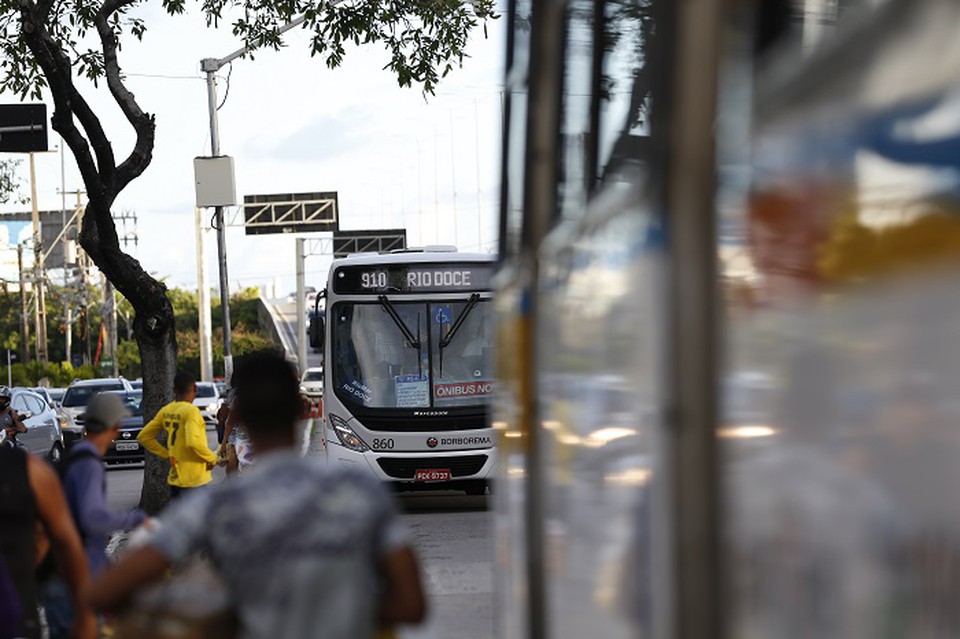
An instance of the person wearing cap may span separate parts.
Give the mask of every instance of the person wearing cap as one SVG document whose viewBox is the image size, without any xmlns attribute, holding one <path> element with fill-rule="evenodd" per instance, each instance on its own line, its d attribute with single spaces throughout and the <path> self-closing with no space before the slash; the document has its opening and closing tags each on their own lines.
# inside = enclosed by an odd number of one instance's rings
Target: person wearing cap
<svg viewBox="0 0 960 639">
<path fill-rule="evenodd" d="M 138 509 L 114 513 L 107 506 L 106 480 L 103 456 L 119 434 L 121 421 L 131 414 L 120 396 L 112 393 L 98 393 L 89 400 L 85 412 L 85 433 L 83 439 L 72 447 L 61 468 L 63 485 L 68 506 L 81 538 L 92 578 L 103 571 L 110 564 L 106 551 L 110 534 L 116 531 L 128 531 L 145 522 L 146 515 Z M 64 581 L 55 573 L 46 578 L 41 586 L 41 600 L 45 609 L 51 639 L 67 638 L 74 611 Z"/>
<path fill-rule="evenodd" d="M 19 433 L 25 433 L 27 429 L 17 413 L 11 406 L 11 402 L 12 394 L 10 388 L 6 386 L 0 386 L 0 426 L 5 432 L 6 437 L 4 441 L 8 446 L 14 446 L 17 444 L 16 435 Z"/>
<path fill-rule="evenodd" d="M 112 532 L 130 530 L 144 522 L 146 515 L 138 509 L 116 513 L 108 510 L 106 498 L 106 481 L 103 457 L 113 441 L 118 437 L 122 420 L 131 414 L 120 396 L 112 393 L 100 393 L 93 396 L 87 404 L 85 415 L 85 434 L 83 439 L 72 448 L 66 462 L 67 467 L 63 477 L 65 491 L 70 509 L 84 542 L 92 576 L 96 576 L 108 563 L 106 547 L 109 536 Z"/>
</svg>

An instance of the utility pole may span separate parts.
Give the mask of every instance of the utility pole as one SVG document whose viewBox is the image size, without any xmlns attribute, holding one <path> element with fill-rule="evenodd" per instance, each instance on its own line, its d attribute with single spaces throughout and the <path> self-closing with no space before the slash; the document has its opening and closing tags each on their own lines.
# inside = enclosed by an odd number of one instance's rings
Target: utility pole
<svg viewBox="0 0 960 639">
<path fill-rule="evenodd" d="M 213 381 L 212 334 L 212 324 L 210 302 L 210 293 L 207 283 L 207 273 L 204 244 L 204 236 L 205 230 L 202 225 L 202 212 L 200 208 L 195 208 L 195 219 L 197 250 L 198 298 L 200 369 L 201 381 Z"/>
<path fill-rule="evenodd" d="M 92 361 L 89 324 L 88 272 L 87 255 L 78 242 L 77 259 L 80 275 L 80 337 L 83 342 L 82 355 L 82 365 L 90 365 Z M 79 240 L 83 215 L 79 213 L 82 208 L 82 201 L 81 196 L 85 192 L 78 190 L 72 192 L 76 195 L 77 225 L 77 236 Z"/>
<path fill-rule="evenodd" d="M 20 295 L 20 322 L 21 344 L 21 359 L 23 363 L 29 362 L 29 341 L 30 337 L 26 291 L 26 279 L 23 266 L 23 245 L 19 243 L 17 247 L 18 259 Z"/>
<path fill-rule="evenodd" d="M 81 297 L 80 301 L 81 305 L 80 311 L 82 315 L 81 320 L 81 337 L 84 343 L 83 358 L 83 365 L 90 365 L 92 362 L 92 355 L 90 337 L 89 310 L 89 295 L 87 279 L 88 273 L 88 267 L 86 254 L 84 253 L 79 256 L 81 279 Z"/>
<path fill-rule="evenodd" d="M 110 367 L 111 376 L 116 377 L 118 374 L 118 365 L 116 354 L 118 340 L 117 335 L 117 327 L 116 308 L 114 292 L 114 287 L 107 277 L 103 275 L 103 293 L 104 297 L 102 310 L 103 322 L 105 326 L 106 336 L 104 351 L 109 357 L 111 362 Z"/>
<path fill-rule="evenodd" d="M 227 266 L 224 206 L 216 206 L 214 216 L 217 238 L 222 323 L 225 376 L 229 378 L 232 372 L 231 326 L 229 307 L 229 284 Z M 215 77 L 215 73 L 226 64 L 246 52 L 246 47 L 222 60 L 209 58 L 201 60 L 201 68 L 207 74 L 208 103 L 211 137 L 211 157 L 218 157 L 220 153 Z"/>
<path fill-rule="evenodd" d="M 83 209 L 81 197 L 85 192 L 79 189 L 67 192 L 63 183 L 63 167 L 61 167 L 62 175 L 61 187 L 63 228 L 61 238 L 63 243 L 64 269 L 65 309 L 64 315 L 66 327 L 65 338 L 65 360 L 72 363 L 73 345 L 73 296 L 70 291 L 70 282 L 68 270 L 68 264 L 75 264 L 78 272 L 81 276 L 81 281 L 77 289 L 78 295 L 84 288 L 83 273 L 83 253 L 79 246 L 79 239 Z M 78 201 L 69 219 L 66 214 L 66 194 L 74 194 Z M 72 226 L 75 219 L 76 230 L 73 234 L 68 226 Z M 78 312 L 78 320 L 82 320 L 84 315 Z M 81 360 L 84 350 L 80 348 Z"/>
<path fill-rule="evenodd" d="M 299 370 L 299 374 L 303 374 L 307 367 L 307 350 L 306 346 L 307 336 L 305 298 L 304 288 L 305 278 L 305 238 L 296 238 L 296 285 L 297 297 L 296 302 L 297 324 L 297 355 Z"/>
<path fill-rule="evenodd" d="M 46 364 L 48 360 L 47 343 L 43 256 L 37 196 L 35 162 L 35 153 L 31 152 L 29 156 L 30 166 L 33 233 L 35 255 L 34 260 L 34 282 L 36 301 L 36 312 L 35 316 L 36 322 L 36 360 L 42 364 Z"/>
<path fill-rule="evenodd" d="M 67 222 L 65 180 L 64 147 L 65 143 L 61 140 L 60 149 L 61 171 L 61 190 L 62 238 L 64 302 L 65 348 L 64 361 L 72 362 L 72 308 L 70 302 L 68 258 L 69 235 L 66 231 Z"/>
</svg>

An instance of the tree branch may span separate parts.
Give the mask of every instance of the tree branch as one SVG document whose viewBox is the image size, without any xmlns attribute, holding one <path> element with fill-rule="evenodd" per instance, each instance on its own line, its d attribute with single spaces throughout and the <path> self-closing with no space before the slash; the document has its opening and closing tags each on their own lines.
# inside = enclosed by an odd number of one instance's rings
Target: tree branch
<svg viewBox="0 0 960 639">
<path fill-rule="evenodd" d="M 98 119 L 73 83 L 71 62 L 62 49 L 49 33 L 38 5 L 30 0 L 21 0 L 21 20 L 23 37 L 44 73 L 54 96 L 56 108 L 61 112 L 54 115 L 54 129 L 61 133 L 76 156 L 91 199 L 98 196 L 98 192 L 104 187 L 109 191 L 108 199 L 112 200 L 118 191 L 111 189 L 115 167 L 112 147 Z M 91 147 L 96 157 L 96 167 L 84 166 L 81 156 L 88 156 Z M 84 139 L 73 123 L 73 115 L 77 118 L 89 139 Z M 77 132 L 68 137 L 73 131 Z"/>
<path fill-rule="evenodd" d="M 22 0 L 21 5 L 21 22 L 24 41 L 33 54 L 47 79 L 54 100 L 55 110 L 52 119 L 53 127 L 65 140 L 76 158 L 80 172 L 88 189 L 99 182 L 99 176 L 96 164 L 90 152 L 90 145 L 73 122 L 72 98 L 75 92 L 70 75 L 70 64 L 43 26 L 37 5 L 29 0 Z"/>
<path fill-rule="evenodd" d="M 155 124 L 153 116 L 144 113 L 136 101 L 134 96 L 123 83 L 117 56 L 117 37 L 109 22 L 111 15 L 128 5 L 132 4 L 134 0 L 106 0 L 95 18 L 95 24 L 101 41 L 104 58 L 104 69 L 108 87 L 121 110 L 136 132 L 137 140 L 129 156 L 121 163 L 116 172 L 114 187 L 118 194 L 131 181 L 141 175 L 151 162 L 155 138 Z"/>
<path fill-rule="evenodd" d="M 105 215 L 109 218 L 109 209 L 103 210 L 91 203 L 86 209 L 80 235 L 80 243 L 103 274 L 131 304 L 135 310 L 134 322 L 139 338 L 158 344 L 169 337 L 173 313 L 164 284 L 150 276 L 136 259 L 120 250 L 118 240 L 106 241 L 98 234 L 102 226 L 96 222 Z M 111 225 L 109 230 L 114 232 L 115 227 Z"/>
</svg>

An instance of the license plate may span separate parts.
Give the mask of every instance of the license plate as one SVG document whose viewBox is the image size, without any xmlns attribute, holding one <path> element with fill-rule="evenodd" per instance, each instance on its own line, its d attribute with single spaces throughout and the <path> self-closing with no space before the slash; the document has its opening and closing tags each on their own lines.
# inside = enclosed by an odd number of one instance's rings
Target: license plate
<svg viewBox="0 0 960 639">
<path fill-rule="evenodd" d="M 451 471 L 448 469 L 420 469 L 415 471 L 414 480 L 427 482 L 448 481 L 451 479 Z"/>
<path fill-rule="evenodd" d="M 121 452 L 126 451 L 134 451 L 139 450 L 140 446 L 138 442 L 116 442 L 115 445 L 116 450 Z"/>
</svg>

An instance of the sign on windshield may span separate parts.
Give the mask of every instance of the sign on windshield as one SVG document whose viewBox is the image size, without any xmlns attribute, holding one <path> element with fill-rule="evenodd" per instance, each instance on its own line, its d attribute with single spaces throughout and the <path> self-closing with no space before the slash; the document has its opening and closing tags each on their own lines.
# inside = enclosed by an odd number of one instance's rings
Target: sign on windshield
<svg viewBox="0 0 960 639">
<path fill-rule="evenodd" d="M 360 266 L 346 266 L 336 269 L 334 277 L 334 291 L 339 294 L 431 293 L 436 292 L 474 292 L 490 290 L 493 271 L 493 265 L 489 263 L 458 263 L 451 264 L 380 265 Z"/>
</svg>

